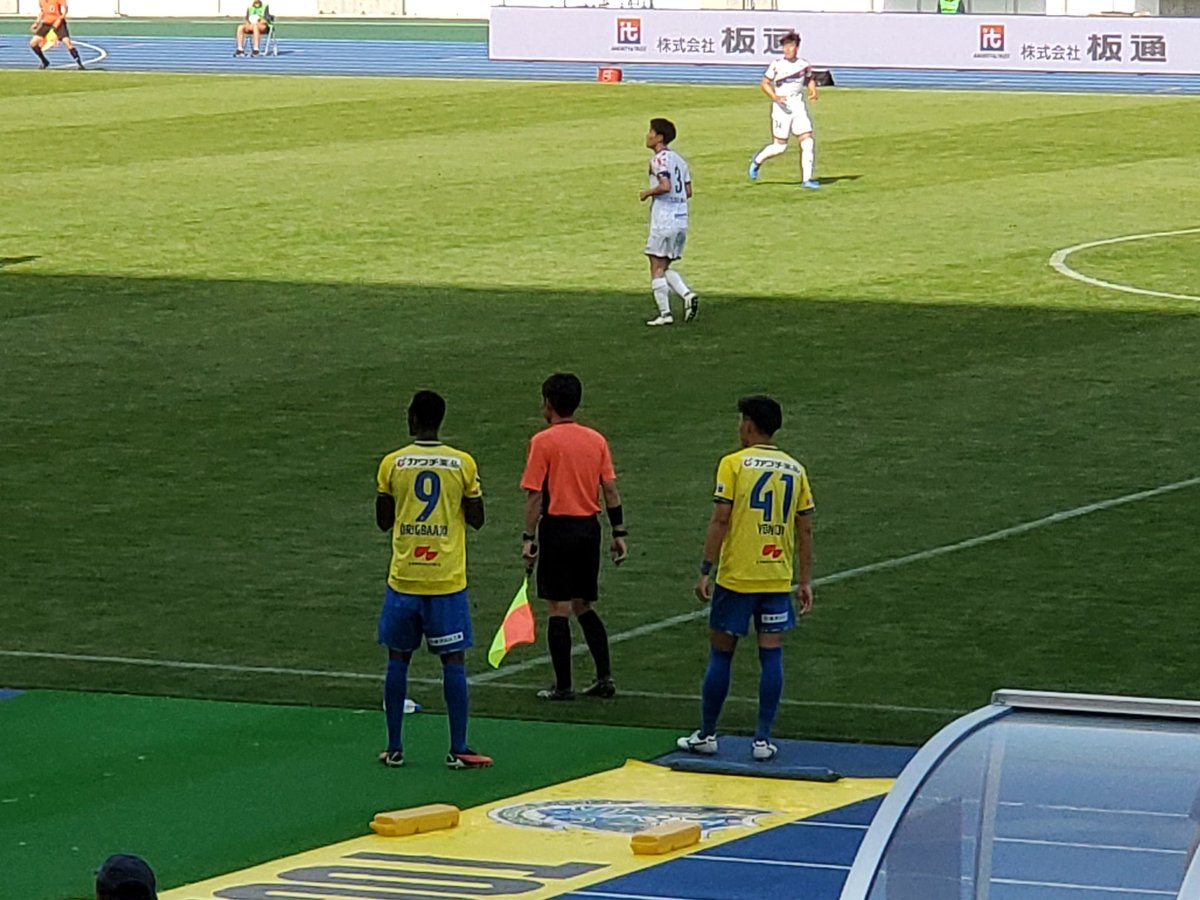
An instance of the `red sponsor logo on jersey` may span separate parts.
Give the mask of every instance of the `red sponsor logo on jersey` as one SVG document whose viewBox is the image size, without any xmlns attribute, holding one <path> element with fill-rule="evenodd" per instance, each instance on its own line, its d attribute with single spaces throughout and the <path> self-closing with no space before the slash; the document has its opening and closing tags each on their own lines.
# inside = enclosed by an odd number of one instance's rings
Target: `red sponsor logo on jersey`
<svg viewBox="0 0 1200 900">
<path fill-rule="evenodd" d="M 423 559 L 429 562 L 431 562 L 435 560 L 440 553 L 427 546 L 419 546 L 414 549 L 414 557 L 417 559 Z"/>
<path fill-rule="evenodd" d="M 781 557 L 784 549 L 775 544 L 768 544 L 763 546 L 761 553 L 762 557 L 768 557 L 772 559 L 777 559 Z"/>
<path fill-rule="evenodd" d="M 642 43 L 642 26 L 640 18 L 628 17 L 618 17 L 616 21 L 616 40 L 618 45 L 636 45 Z"/>
</svg>

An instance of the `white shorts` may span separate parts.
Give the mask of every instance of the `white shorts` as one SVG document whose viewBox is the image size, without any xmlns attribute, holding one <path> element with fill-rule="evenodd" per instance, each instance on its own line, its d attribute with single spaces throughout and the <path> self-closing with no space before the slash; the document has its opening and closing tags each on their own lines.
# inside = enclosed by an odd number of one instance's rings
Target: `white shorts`
<svg viewBox="0 0 1200 900">
<path fill-rule="evenodd" d="M 687 228 L 686 221 L 680 226 L 652 226 L 645 250 L 645 255 L 675 260 L 682 258 L 684 248 L 687 238 Z"/>
<path fill-rule="evenodd" d="M 772 104 L 772 132 L 775 139 L 785 140 L 794 135 L 799 136 L 813 131 L 813 127 L 806 108 L 802 99 L 796 98 L 788 108 L 778 103 Z"/>
</svg>

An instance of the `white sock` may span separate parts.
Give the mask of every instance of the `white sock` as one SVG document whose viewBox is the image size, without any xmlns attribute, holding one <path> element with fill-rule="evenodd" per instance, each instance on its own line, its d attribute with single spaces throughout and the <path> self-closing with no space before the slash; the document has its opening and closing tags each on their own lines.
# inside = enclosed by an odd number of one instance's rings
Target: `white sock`
<svg viewBox="0 0 1200 900">
<path fill-rule="evenodd" d="M 669 298 L 670 294 L 670 290 L 668 282 L 666 278 L 657 278 L 651 280 L 651 286 L 654 294 L 654 298 L 661 316 L 666 317 L 671 317 L 671 312 Z"/>
<path fill-rule="evenodd" d="M 692 292 L 690 288 L 679 273 L 672 269 L 668 269 L 665 275 L 665 279 L 670 287 L 676 294 L 685 299 L 691 296 Z"/>
<path fill-rule="evenodd" d="M 773 142 L 761 150 L 754 159 L 755 165 L 761 165 L 767 160 L 786 152 L 788 145 Z"/>
<path fill-rule="evenodd" d="M 811 136 L 801 141 L 801 158 L 802 178 L 805 182 L 812 180 L 813 176 L 815 157 L 815 149 L 814 140 Z"/>
</svg>

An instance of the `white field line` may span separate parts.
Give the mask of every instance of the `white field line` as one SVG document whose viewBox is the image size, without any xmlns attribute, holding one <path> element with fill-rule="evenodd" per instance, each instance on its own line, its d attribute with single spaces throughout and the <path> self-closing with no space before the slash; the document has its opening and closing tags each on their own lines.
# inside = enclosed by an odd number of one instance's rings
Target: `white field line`
<svg viewBox="0 0 1200 900">
<path fill-rule="evenodd" d="M 1084 505 L 965 540 L 837 572 L 814 580 L 814 587 L 835 583 L 873 573 L 897 568 L 1009 538 L 1031 531 L 1100 511 L 1132 503 L 1200 484 L 1200 476 Z M 620 643 L 649 635 L 677 625 L 703 618 L 709 614 L 706 606 L 649 623 L 609 636 L 610 644 Z M 472 677 L 472 683 L 483 684 L 523 672 L 550 663 L 549 656 L 544 655 Z M 578 644 L 572 650 L 577 654 L 588 652 L 586 645 Z"/>
<path fill-rule="evenodd" d="M 1071 519 L 1191 487 L 1200 484 L 1200 477 L 1196 477 L 1084 505 L 962 541 L 838 572 L 815 580 L 817 587 L 926 560 L 1000 540 Z M 40 651 L 0 649 L 0 657 L 137 666 L 183 670 L 225 672 L 239 674 L 276 675 L 344 680 L 380 681 L 382 674 L 283 667 L 246 665 Z M 842 708 L 876 711 L 940 714 L 960 714 L 963 710 L 876 704 L 841 703 L 834 701 L 793 700 L 785 698 L 780 702 L 788 706 Z M 498 679 L 548 663 L 549 657 L 542 656 L 517 664 L 471 677 L 472 684 L 507 690 L 530 690 L 531 684 L 499 683 Z M 611 636 L 610 643 L 623 642 L 704 617 L 708 613 L 705 606 L 695 610 L 646 624 Z M 622 691 L 622 696 L 699 702 L 699 695 L 644 691 Z M 440 685 L 440 678 L 409 677 L 413 684 Z M 757 698 L 729 697 L 730 702 L 757 703 Z M 576 645 L 574 653 L 586 652 L 586 645 Z"/>
<path fill-rule="evenodd" d="M 1200 228 L 1190 228 L 1181 230 L 1130 235 L 1078 244 L 1054 252 L 1049 260 L 1049 265 L 1064 276 L 1090 285 L 1131 294 L 1200 302 L 1200 296 L 1163 292 L 1110 282 L 1085 275 L 1070 267 L 1066 261 L 1073 253 L 1095 247 L 1155 238 L 1200 233 Z"/>
<path fill-rule="evenodd" d="M 382 672 L 371 674 L 298 668 L 229 664 L 117 656 L 0 649 L 0 657 L 93 663 L 193 671 L 213 671 L 239 674 L 280 675 L 299 677 L 315 677 L 339 680 L 362 680 L 377 681 L 382 678 Z M 440 679 L 410 677 L 409 681 L 416 683 L 441 684 Z"/>
<path fill-rule="evenodd" d="M 0 657 L 106 664 L 189 671 L 214 671 L 238 674 L 277 675 L 342 680 L 382 682 L 384 672 L 367 673 L 282 667 L 227 664 L 117 656 L 0 649 Z M 833 701 L 812 701 L 781 698 L 780 703 L 788 706 L 861 709 L 871 711 L 957 715 L 965 710 L 874 704 L 841 703 Z M 701 698 L 699 694 L 686 694 L 620 690 L 620 695 L 626 697 L 688 701 L 698 703 Z M 533 691 L 538 685 L 519 683 L 487 683 L 485 687 L 504 690 Z M 443 682 L 438 678 L 409 676 L 411 684 L 438 686 Z M 758 704 L 757 697 L 727 697 L 727 702 Z"/>
</svg>

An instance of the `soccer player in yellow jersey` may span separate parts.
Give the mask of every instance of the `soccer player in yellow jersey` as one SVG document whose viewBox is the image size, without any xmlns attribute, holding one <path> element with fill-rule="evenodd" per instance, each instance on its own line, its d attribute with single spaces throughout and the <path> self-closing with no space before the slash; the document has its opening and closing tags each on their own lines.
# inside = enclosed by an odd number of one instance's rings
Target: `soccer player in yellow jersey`
<svg viewBox="0 0 1200 900">
<path fill-rule="evenodd" d="M 701 602 L 710 602 L 711 652 L 702 690 L 701 729 L 677 741 L 679 749 L 709 755 L 717 753 L 716 725 L 730 685 L 732 661 L 739 637 L 747 636 L 751 619 L 755 622 L 761 667 L 758 724 L 751 751 L 754 760 L 768 762 L 779 750 L 769 739 L 783 687 L 782 637 L 797 622 L 792 590 L 801 615 L 812 609 L 812 541 L 811 520 L 814 504 L 805 467 L 771 442 L 782 423 L 781 407 L 767 396 L 750 396 L 739 400 L 741 450 L 723 457 L 718 467 L 713 512 L 708 529 L 696 592 Z M 793 589 L 794 557 L 799 559 L 799 584 Z M 716 562 L 715 590 L 710 580 Z"/>
<path fill-rule="evenodd" d="M 467 742 L 468 690 L 464 652 L 473 645 L 466 576 L 466 526 L 478 529 L 484 524 L 484 507 L 476 463 L 470 455 L 440 442 L 437 435 L 445 415 L 445 400 L 433 391 L 416 392 L 408 409 L 408 428 L 415 441 L 383 458 L 377 474 L 376 522 L 381 530 L 392 532 L 392 554 L 387 588 L 378 627 L 378 640 L 389 652 L 384 691 L 388 744 L 379 761 L 392 768 L 403 765 L 402 729 L 408 670 L 412 655 L 424 638 L 429 650 L 440 657 L 443 670 L 443 687 L 450 728 L 450 747 L 445 764 L 454 770 L 490 766 L 493 760 L 469 749 Z"/>
</svg>

